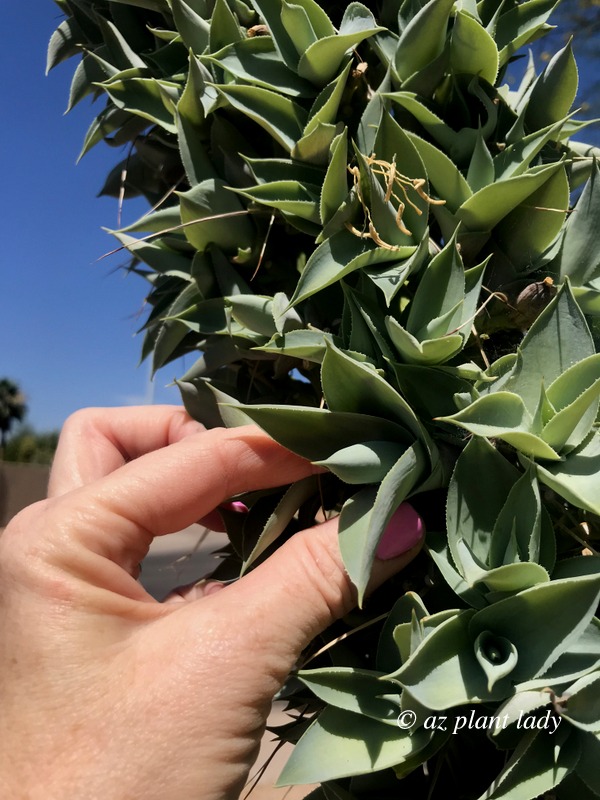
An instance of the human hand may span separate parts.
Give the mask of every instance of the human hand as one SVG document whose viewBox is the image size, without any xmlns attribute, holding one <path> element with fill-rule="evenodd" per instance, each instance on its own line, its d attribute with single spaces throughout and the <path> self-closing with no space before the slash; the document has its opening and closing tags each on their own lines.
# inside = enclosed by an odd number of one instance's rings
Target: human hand
<svg viewBox="0 0 600 800">
<path fill-rule="evenodd" d="M 206 431 L 177 407 L 161 407 L 80 411 L 67 422 L 58 446 L 47 499 L 18 514 L 0 537 L 0 795 L 7 800 L 101 800 L 220 800 L 238 797 L 255 758 L 272 700 L 307 643 L 355 604 L 355 594 L 338 553 L 335 519 L 292 537 L 274 555 L 235 584 L 224 588 L 212 582 L 176 597 L 187 602 L 156 603 L 137 581 L 138 567 L 154 537 L 185 528 L 240 492 L 291 483 L 318 470 L 252 426 Z M 374 587 L 403 567 L 420 549 L 423 533 L 415 514 L 406 525 L 400 513 L 380 552 L 387 560 L 376 560 L 372 581 Z"/>
</svg>

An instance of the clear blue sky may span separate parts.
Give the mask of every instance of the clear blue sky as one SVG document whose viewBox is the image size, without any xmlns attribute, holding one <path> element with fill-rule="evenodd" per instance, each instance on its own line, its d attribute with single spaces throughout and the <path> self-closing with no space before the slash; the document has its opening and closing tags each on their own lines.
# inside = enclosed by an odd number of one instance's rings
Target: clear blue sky
<svg viewBox="0 0 600 800">
<path fill-rule="evenodd" d="M 93 115 L 89 101 L 84 100 L 74 111 L 63 117 L 75 60 L 60 65 L 44 77 L 47 39 L 61 20 L 60 11 L 51 0 L 25 0 L 5 5 L 3 15 L 4 31 L 0 62 L 3 102 L 3 121 L 0 131 L 1 196 L 0 303 L 0 376 L 18 381 L 27 396 L 29 408 L 28 421 L 40 431 L 60 427 L 67 416 L 78 408 L 91 405 L 117 405 L 148 401 L 152 395 L 157 402 L 180 403 L 178 388 L 165 386 L 183 371 L 181 366 L 166 367 L 149 387 L 147 364 L 138 367 L 142 337 L 135 335 L 145 316 L 142 307 L 146 284 L 141 278 L 114 270 L 127 259 L 115 256 L 95 264 L 97 258 L 117 244 L 101 227 L 116 227 L 117 200 L 96 197 L 110 168 L 118 161 L 118 153 L 101 143 L 76 166 L 75 162 Z M 131 221 L 146 210 L 144 203 L 125 203 L 124 222 Z"/>
<path fill-rule="evenodd" d="M 29 422 L 40 431 L 58 427 L 74 409 L 91 405 L 116 405 L 150 401 L 179 403 L 179 392 L 166 384 L 184 371 L 182 365 L 170 365 L 160 372 L 150 389 L 147 365 L 138 366 L 142 336 L 134 336 L 144 317 L 142 306 L 146 285 L 142 279 L 114 271 L 125 260 L 116 256 L 95 264 L 97 258 L 114 247 L 114 240 L 100 228 L 116 226 L 117 201 L 96 196 L 109 169 L 118 161 L 118 153 L 100 143 L 76 166 L 75 161 L 93 114 L 88 100 L 63 117 L 74 61 L 64 63 L 44 77 L 47 40 L 62 17 L 52 0 L 27 0 L 6 4 L 3 14 L 4 34 L 0 56 L 4 121 L 0 129 L 0 157 L 2 181 L 0 283 L 0 377 L 10 377 L 21 385 L 28 398 Z M 124 223 L 132 220 L 145 211 L 143 203 L 125 203 Z"/>
</svg>

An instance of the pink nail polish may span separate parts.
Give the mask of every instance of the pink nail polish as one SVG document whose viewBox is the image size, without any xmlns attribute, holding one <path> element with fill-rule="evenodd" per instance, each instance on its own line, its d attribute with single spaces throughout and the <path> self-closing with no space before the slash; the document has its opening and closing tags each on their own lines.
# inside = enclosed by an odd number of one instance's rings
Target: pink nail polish
<svg viewBox="0 0 600 800">
<path fill-rule="evenodd" d="M 233 501 L 231 502 L 220 504 L 220 508 L 222 508 L 225 510 L 246 514 L 249 510 L 245 504 L 240 501 Z"/>
<path fill-rule="evenodd" d="M 418 544 L 424 538 L 425 528 L 422 518 L 409 503 L 403 503 L 394 513 L 385 530 L 376 550 L 376 556 L 381 560 L 388 560 L 398 557 Z"/>
</svg>

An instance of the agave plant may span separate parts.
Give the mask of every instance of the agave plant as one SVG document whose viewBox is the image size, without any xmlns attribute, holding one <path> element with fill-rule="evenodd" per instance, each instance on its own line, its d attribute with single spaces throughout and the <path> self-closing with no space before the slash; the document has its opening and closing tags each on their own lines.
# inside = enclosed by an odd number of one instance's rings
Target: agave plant
<svg viewBox="0 0 600 800">
<path fill-rule="evenodd" d="M 600 276 L 596 229 L 600 208 L 600 182 L 595 149 L 572 139 L 590 122 L 576 120 L 577 67 L 569 42 L 539 72 L 526 46 L 545 34 L 558 0 L 401 0 L 340 3 L 321 0 L 55 0 L 66 16 L 50 41 L 48 67 L 79 54 L 68 107 L 91 94 L 102 106 L 85 137 L 82 156 L 101 141 L 126 151 L 101 190 L 114 197 L 144 195 L 151 210 L 133 224 L 113 232 L 134 271 L 150 282 L 143 352 L 157 370 L 184 355 L 195 362 L 176 380 L 189 413 L 208 426 L 256 423 L 288 448 L 327 468 L 326 476 L 243 497 L 248 514 L 224 514 L 230 541 L 216 576 L 231 577 L 251 569 L 292 533 L 325 515 L 339 514 L 340 549 L 362 605 L 309 649 L 303 667 L 281 694 L 298 713 L 276 735 L 297 743 L 280 782 L 320 783 L 313 800 L 398 797 L 528 800 L 538 797 L 600 797 L 600 623 L 596 617 L 600 595 L 600 440 L 598 431 L 600 356 L 597 352 Z M 409 569 L 370 598 L 364 596 L 376 548 L 388 521 L 406 499 L 422 514 L 428 530 L 426 550 Z"/>
</svg>

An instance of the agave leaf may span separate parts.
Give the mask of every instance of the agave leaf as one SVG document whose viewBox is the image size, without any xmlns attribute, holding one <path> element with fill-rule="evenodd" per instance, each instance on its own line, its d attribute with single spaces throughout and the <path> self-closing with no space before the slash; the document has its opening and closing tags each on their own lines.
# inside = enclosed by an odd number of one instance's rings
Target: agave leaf
<svg viewBox="0 0 600 800">
<path fill-rule="evenodd" d="M 470 633 L 475 636 L 484 631 L 491 631 L 496 635 L 504 637 L 515 645 L 518 653 L 518 661 L 511 674 L 511 682 L 522 682 L 538 676 L 544 676 L 561 655 L 581 637 L 593 617 L 600 595 L 600 574 L 583 577 L 552 581 L 540 584 L 511 597 L 502 600 L 477 612 L 470 622 Z"/>
<path fill-rule="evenodd" d="M 320 202 L 320 212 L 322 224 L 326 225 L 333 217 L 348 196 L 348 175 L 347 171 L 348 151 L 347 128 L 332 141 L 329 163 L 322 187 Z"/>
<path fill-rule="evenodd" d="M 160 81 L 150 78 L 138 78 L 134 77 L 124 80 L 113 79 L 100 85 L 108 95 L 117 107 L 139 116 L 161 127 L 170 133 L 177 133 L 172 111 L 165 104 L 164 97 L 161 91 L 161 85 L 177 90 L 178 84 Z"/>
<path fill-rule="evenodd" d="M 292 37 L 285 28 L 281 18 L 282 0 L 250 0 L 251 4 L 265 22 L 273 39 L 276 48 L 280 54 L 284 63 L 291 69 L 297 71 L 299 56 Z"/>
<path fill-rule="evenodd" d="M 137 220 L 130 224 L 120 229 L 119 233 L 125 233 L 148 232 L 158 233 L 180 225 L 182 220 L 180 210 L 178 206 L 173 206 L 165 207 L 143 215 Z M 109 232 L 114 233 L 114 231 Z"/>
<path fill-rule="evenodd" d="M 314 95 L 314 87 L 298 75 L 283 63 L 270 37 L 261 36 L 248 38 L 228 44 L 220 50 L 202 58 L 205 64 L 216 64 L 233 76 L 241 83 L 249 83 L 272 91 L 275 86 L 278 94 L 291 97 L 310 97 Z"/>
<path fill-rule="evenodd" d="M 310 670 L 301 670 L 297 674 L 301 681 L 319 698 L 330 706 L 361 715 L 398 728 L 397 719 L 400 709 L 400 690 L 398 684 L 384 679 L 380 674 L 368 670 L 344 667 L 334 667 Z"/>
<path fill-rule="evenodd" d="M 344 447 L 361 442 L 378 440 L 396 442 L 402 444 L 406 442 L 406 431 L 400 426 L 381 418 L 367 415 L 304 407 L 294 407 L 271 405 L 240 405 L 238 409 L 285 447 L 310 460 L 323 460 Z"/>
<path fill-rule="evenodd" d="M 362 605 L 377 547 L 389 521 L 397 509 L 424 476 L 427 460 L 420 446 L 416 444 L 408 448 L 384 478 L 379 487 L 372 487 L 364 489 L 345 502 L 341 513 L 339 523 L 339 542 L 343 561 L 349 576 L 357 588 L 359 605 Z"/>
<path fill-rule="evenodd" d="M 75 70 L 70 86 L 69 97 L 66 112 L 70 111 L 85 97 L 91 93 L 97 92 L 103 81 L 118 74 L 118 70 L 100 57 L 100 53 L 105 51 L 105 48 L 99 48 L 96 52 L 91 51 L 85 54 Z"/>
<path fill-rule="evenodd" d="M 494 181 L 494 163 L 490 152 L 481 133 L 480 133 L 476 141 L 469 167 L 467 175 L 467 181 L 470 188 L 470 192 L 468 196 L 464 198 L 466 200 L 472 193 L 477 192 L 490 184 Z M 449 209 L 455 212 L 457 208 L 453 209 Z"/>
<path fill-rule="evenodd" d="M 554 9 L 558 4 L 559 0 L 529 0 L 516 6 L 500 16 L 497 23 L 495 36 L 500 58 L 500 66 L 503 66 L 520 47 L 535 39 Z"/>
<path fill-rule="evenodd" d="M 316 476 L 310 476 L 291 485 L 285 492 L 268 518 L 255 545 L 241 567 L 240 575 L 244 574 L 248 569 L 277 539 L 285 529 L 303 503 L 313 495 L 317 488 Z"/>
<path fill-rule="evenodd" d="M 549 141 L 556 141 L 561 128 L 566 121 L 566 117 L 559 120 L 522 138 L 507 147 L 493 159 L 494 171 L 496 180 L 501 180 L 525 173 L 532 161 Z"/>
<path fill-rule="evenodd" d="M 474 17 L 462 10 L 458 10 L 455 19 L 450 38 L 450 57 L 454 74 L 466 73 L 472 75 L 478 75 L 492 85 L 495 83 L 499 64 L 499 57 L 497 48 L 493 38 Z"/>
<path fill-rule="evenodd" d="M 299 21 L 299 17 L 295 15 L 295 8 L 303 11 L 305 16 L 309 23 L 314 36 L 313 40 L 324 38 L 335 34 L 335 29 L 331 21 L 321 5 L 313 0 L 293 0 L 293 4 L 283 0 L 281 13 L 283 22 L 291 37 L 297 42 L 295 37 L 298 33 Z M 305 49 L 306 45 L 301 44 L 298 48 L 300 53 Z M 286 19 L 289 19 L 290 25 L 286 24 Z"/>
<path fill-rule="evenodd" d="M 600 778 L 598 768 L 598 760 L 600 757 L 600 737 L 589 733 L 580 737 L 581 747 L 581 756 L 576 770 L 578 775 L 584 782 L 586 786 L 594 792 L 596 796 L 600 795 Z"/>
<path fill-rule="evenodd" d="M 227 191 L 224 181 L 211 179 L 203 181 L 186 192 L 179 193 L 182 222 L 186 224 L 184 230 L 186 238 L 199 251 L 204 251 L 209 244 L 215 244 L 225 251 L 251 246 L 254 239 L 254 229 L 237 197 L 231 192 Z M 206 224 L 201 221 L 206 218 L 210 219 Z"/>
<path fill-rule="evenodd" d="M 236 17 L 226 0 L 216 0 L 210 21 L 209 42 L 209 50 L 212 54 L 232 43 L 238 42 L 244 40 L 244 35 Z"/>
<path fill-rule="evenodd" d="M 435 146 L 410 131 L 404 131 L 415 147 L 426 169 L 429 182 L 435 189 L 439 197 L 444 199 L 448 210 L 453 213 L 472 195 L 470 179 L 465 180 L 462 174 L 453 161 Z"/>
<path fill-rule="evenodd" d="M 245 114 L 256 122 L 262 127 L 289 152 L 301 136 L 306 123 L 306 112 L 296 103 L 292 99 L 257 86 L 235 85 L 217 85 L 219 91 L 233 107 Z"/>
<path fill-rule="evenodd" d="M 316 330 L 292 330 L 281 335 L 277 334 L 266 344 L 257 349 L 266 352 L 275 353 L 317 363 L 322 363 L 326 350 L 325 340 L 331 336 Z"/>
<path fill-rule="evenodd" d="M 559 255 L 555 263 L 560 272 L 561 279 L 568 275 L 576 286 L 581 285 L 595 277 L 599 271 L 600 263 L 600 252 L 595 239 L 595 222 L 600 216 L 600 168 L 595 160 L 590 177 L 573 211 L 567 221 Z"/>
<path fill-rule="evenodd" d="M 381 482 L 400 457 L 405 448 L 396 443 L 376 441 L 372 442 L 367 441 L 348 446 L 334 453 L 328 458 L 314 463 L 327 469 L 332 472 L 343 481 L 350 484 L 364 484 Z"/>
<path fill-rule="evenodd" d="M 467 230 L 474 231 L 485 231 L 490 230 L 545 183 L 558 171 L 565 169 L 561 163 L 557 163 L 533 169 L 525 174 L 516 176 L 488 185 L 474 194 L 458 209 L 456 216 L 463 223 Z"/>
<path fill-rule="evenodd" d="M 423 750 L 432 738 L 432 732 L 422 728 L 415 732 L 402 730 L 348 711 L 335 708 L 326 708 L 311 725 L 296 745 L 278 780 L 278 786 L 312 783 L 373 772 L 398 765 Z"/>
<path fill-rule="evenodd" d="M 598 412 L 600 389 L 600 376 L 574 401 L 560 410 L 544 427 L 542 431 L 542 437 L 554 448 L 565 454 L 578 447 L 590 432 Z"/>
<path fill-rule="evenodd" d="M 333 124 L 337 122 L 338 111 L 346 86 L 347 79 L 351 68 L 351 62 L 349 62 L 345 69 L 330 83 L 319 93 L 309 113 L 309 120 L 303 134 L 305 136 L 309 135 L 320 124 Z"/>
<path fill-rule="evenodd" d="M 533 415 L 538 405 L 541 385 L 549 386 L 573 365 L 595 353 L 593 342 L 585 319 L 573 297 L 569 284 L 566 281 L 557 294 L 532 325 L 519 348 L 519 356 L 512 370 L 500 388 L 517 394 L 522 398 L 529 412 Z"/>
<path fill-rule="evenodd" d="M 178 252 L 159 241 L 149 242 L 137 239 L 121 232 L 113 232 L 113 236 L 134 256 L 149 266 L 155 271 L 162 274 L 172 274 L 182 277 L 190 275 L 191 269 L 191 259 L 184 253 Z"/>
<path fill-rule="evenodd" d="M 143 59 L 132 49 L 117 27 L 109 20 L 99 17 L 99 24 L 101 28 L 104 41 L 108 49 L 111 63 L 120 70 L 126 70 L 132 68 L 139 68 L 146 71 L 147 66 Z"/>
<path fill-rule="evenodd" d="M 548 444 L 533 432 L 533 421 L 521 397 L 509 391 L 500 391 L 481 397 L 462 410 L 451 416 L 439 418 L 440 420 L 463 427 L 472 433 L 481 436 L 501 438 L 525 454 L 531 457 L 552 460 L 560 460 L 559 454 Z"/>
<path fill-rule="evenodd" d="M 246 189 L 235 189 L 236 193 L 246 197 L 262 205 L 276 209 L 285 214 L 292 214 L 316 223 L 320 223 L 319 202 L 319 187 L 297 181 L 282 180 L 263 184 Z"/>
<path fill-rule="evenodd" d="M 67 18 L 61 22 L 51 37 L 48 45 L 46 65 L 46 75 L 58 64 L 76 54 L 80 51 L 80 45 L 85 44 L 86 40 L 83 32 L 77 22 L 72 18 Z"/>
<path fill-rule="evenodd" d="M 367 267 L 363 271 L 382 292 L 385 298 L 386 304 L 389 308 L 394 297 L 401 288 L 406 280 L 411 274 L 419 271 L 429 256 L 429 232 L 427 228 L 419 245 L 412 255 L 407 258 L 400 260 L 396 264 L 392 264 L 382 268 L 373 268 Z"/>
<path fill-rule="evenodd" d="M 208 49 L 210 33 L 210 25 L 207 19 L 201 16 L 194 8 L 193 1 L 191 4 L 183 0 L 169 0 L 171 7 L 175 24 L 187 49 L 199 55 L 203 53 Z"/>
<path fill-rule="evenodd" d="M 443 364 L 459 352 L 464 344 L 464 338 L 458 334 L 420 341 L 406 330 L 392 317 L 387 317 L 385 321 L 387 333 L 405 362 L 410 364 L 429 365 Z"/>
<path fill-rule="evenodd" d="M 596 671 L 579 679 L 567 689 L 565 693 L 568 699 L 564 708 L 559 707 L 559 714 L 578 728 L 595 733 L 600 733 L 600 671 Z"/>
<path fill-rule="evenodd" d="M 298 74 L 318 86 L 323 86 L 331 80 L 339 71 L 340 67 L 343 63 L 349 50 L 380 31 L 385 30 L 378 25 L 370 11 L 360 3 L 351 3 L 346 12 L 351 9 L 352 23 L 346 26 L 347 33 L 342 25 L 337 35 L 327 36 L 315 42 L 303 53 L 298 64 Z"/>
<path fill-rule="evenodd" d="M 545 126 L 557 122 L 567 116 L 576 97 L 578 85 L 578 73 L 570 42 L 555 54 L 534 84 L 528 99 L 525 121 L 529 130 L 539 130 Z"/>
<path fill-rule="evenodd" d="M 178 136 L 179 148 L 186 174 L 191 186 L 195 186 L 204 180 L 217 177 L 214 167 L 202 142 L 202 128 L 205 118 L 205 110 L 200 98 L 204 94 L 205 84 L 200 66 L 194 54 L 190 53 L 188 78 L 185 88 L 177 105 L 176 121 Z"/>
<path fill-rule="evenodd" d="M 382 672 L 391 672 L 400 666 L 398 647 L 394 640 L 394 633 L 397 626 L 403 623 L 410 623 L 413 628 L 418 625 L 423 618 L 427 616 L 428 612 L 419 595 L 410 591 L 402 595 L 394 604 L 386 618 L 379 639 L 376 661 L 376 669 Z"/>
<path fill-rule="evenodd" d="M 532 800 L 549 792 L 559 784 L 574 768 L 579 758 L 580 750 L 578 740 L 567 730 L 561 730 L 552 735 L 543 731 L 526 734 L 500 774 L 479 800 Z"/>
<path fill-rule="evenodd" d="M 332 342 L 327 342 L 327 350 L 323 363 L 321 374 L 323 392 L 328 406 L 331 410 L 372 414 L 400 424 L 415 437 L 419 438 L 423 432 L 418 419 L 411 408 L 392 386 L 373 369 L 360 363 L 339 349 Z"/>
<path fill-rule="evenodd" d="M 362 267 L 409 257 L 415 250 L 415 246 L 403 246 L 393 250 L 378 247 L 374 242 L 356 236 L 343 229 L 321 244 L 311 255 L 301 276 L 291 301 L 294 306 L 327 286 L 336 282 L 351 272 Z"/>
<path fill-rule="evenodd" d="M 273 317 L 273 298 L 255 295 L 238 295 L 224 298 L 227 307 L 231 309 L 232 317 L 242 326 L 265 336 L 271 337 L 277 332 Z"/>
<path fill-rule="evenodd" d="M 546 464 L 542 465 L 536 464 L 538 479 L 578 508 L 586 509 L 596 514 L 600 514 L 600 438 L 597 433 L 591 433 L 581 445 L 569 454 L 561 463 L 556 465 Z"/>
<path fill-rule="evenodd" d="M 449 16 L 454 4 L 452 0 L 431 0 L 422 9 L 411 18 L 401 35 L 396 52 L 394 63 L 395 70 L 400 79 L 404 81 L 431 62 L 441 53 L 444 47 Z"/>
</svg>

